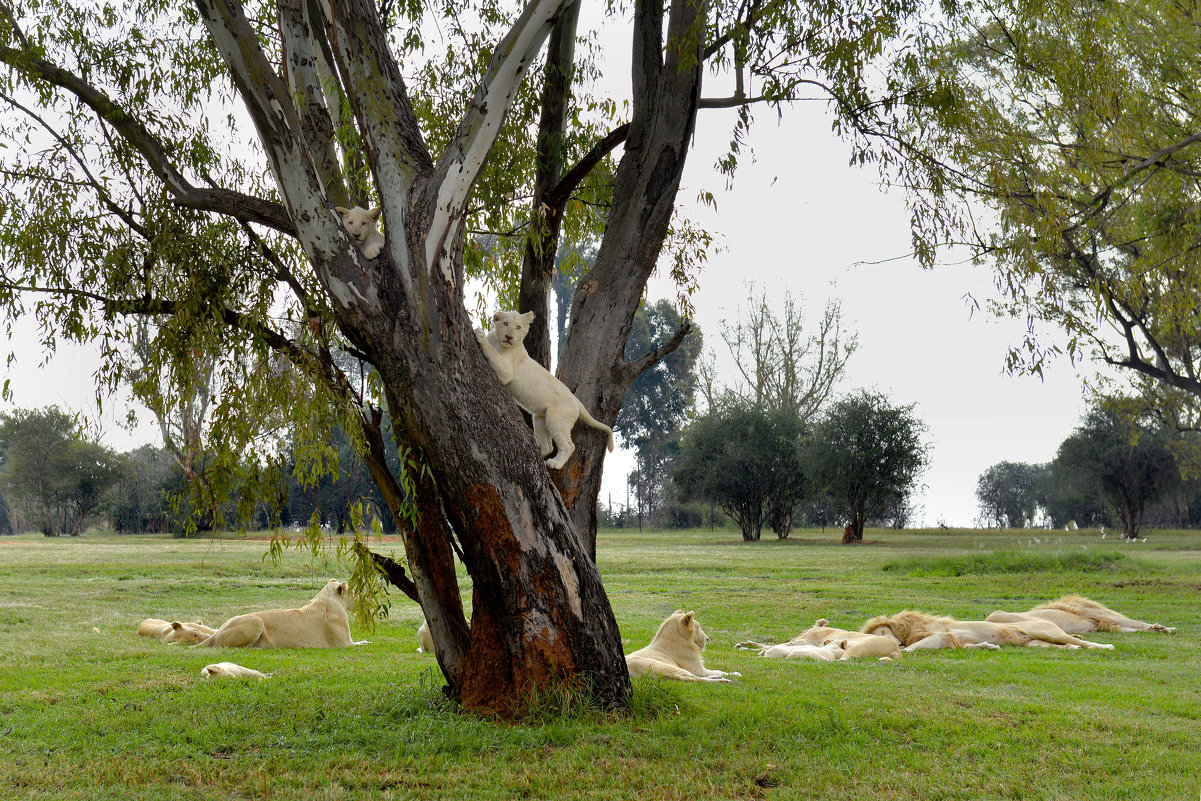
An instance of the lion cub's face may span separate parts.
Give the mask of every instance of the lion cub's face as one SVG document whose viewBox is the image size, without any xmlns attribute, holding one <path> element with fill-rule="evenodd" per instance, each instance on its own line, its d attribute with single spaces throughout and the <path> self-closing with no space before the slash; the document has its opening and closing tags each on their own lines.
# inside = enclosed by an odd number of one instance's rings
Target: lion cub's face
<svg viewBox="0 0 1201 801">
<path fill-rule="evenodd" d="M 522 314 L 509 311 L 494 312 L 493 319 L 493 329 L 502 347 L 510 348 L 522 344 L 524 339 L 535 316 L 533 312 Z"/>
<path fill-rule="evenodd" d="M 377 207 L 369 210 L 356 206 L 350 209 L 339 207 L 335 209 L 341 217 L 342 224 L 348 233 L 360 243 L 364 243 L 370 234 L 377 232 L 377 223 L 382 213 L 382 207 Z"/>
</svg>

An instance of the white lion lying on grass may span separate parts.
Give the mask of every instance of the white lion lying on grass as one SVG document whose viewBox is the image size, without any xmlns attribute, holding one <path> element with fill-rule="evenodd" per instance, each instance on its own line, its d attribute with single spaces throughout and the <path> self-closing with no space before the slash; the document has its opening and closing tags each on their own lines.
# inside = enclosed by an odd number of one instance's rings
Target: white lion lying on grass
<svg viewBox="0 0 1201 801">
<path fill-rule="evenodd" d="M 206 679 L 213 678 L 255 678 L 261 680 L 269 678 L 266 674 L 231 662 L 221 662 L 205 666 L 200 673 L 201 677 Z"/>
<path fill-rule="evenodd" d="M 190 644 L 199 643 L 214 633 L 214 629 L 205 625 L 199 621 L 191 622 L 169 621 L 153 618 L 142 620 L 137 630 L 138 636 L 151 637 L 169 644 L 183 643 Z"/>
<path fill-rule="evenodd" d="M 746 642 L 737 644 L 737 648 L 748 649 L 757 648 L 759 657 L 781 659 L 808 659 L 827 662 L 836 661 L 842 658 L 846 651 L 842 644 L 833 642 L 823 645 L 815 645 L 804 643 L 782 643 L 774 645 L 769 645 L 750 642 Z"/>
<path fill-rule="evenodd" d="M 353 601 L 347 584 L 331 578 L 322 590 L 307 604 L 300 608 L 270 610 L 239 615 L 228 620 L 210 636 L 193 647 L 215 647 L 285 648 L 344 647 L 361 644 L 351 639 L 348 610 L 353 607 Z"/>
<path fill-rule="evenodd" d="M 759 655 L 768 658 L 811 658 L 829 661 L 863 658 L 874 658 L 884 662 L 901 658 L 901 651 L 896 639 L 831 627 L 827 619 L 817 619 L 813 626 L 785 643 L 773 646 L 754 642 L 739 643 L 736 647 L 759 650 Z"/>
<path fill-rule="evenodd" d="M 964 647 L 998 648 L 1004 645 L 1036 647 L 1081 648 L 1112 650 L 1114 645 L 1087 641 L 1065 632 L 1053 623 L 1043 620 L 1031 620 L 1011 624 L 985 621 L 961 621 L 949 617 L 935 616 L 916 611 L 906 610 L 890 617 L 878 616 L 867 621 L 862 628 L 862 632 L 894 638 L 908 651 Z"/>
<path fill-rule="evenodd" d="M 989 614 L 986 620 L 999 623 L 1014 623 L 1033 620 L 1045 620 L 1053 623 L 1069 634 L 1097 631 L 1131 632 L 1142 631 L 1153 631 L 1174 634 L 1175 628 L 1133 619 L 1119 613 L 1101 603 L 1079 595 L 1069 595 L 1050 602 L 1041 604 L 1026 612 L 1015 613 L 998 610 Z"/>
<path fill-rule="evenodd" d="M 677 610 L 663 622 L 649 645 L 626 656 L 627 666 L 631 677 L 653 676 L 684 681 L 730 682 L 729 676 L 740 676 L 740 673 L 708 669 L 703 664 L 702 653 L 708 641 L 708 636 L 696 621 L 694 612 Z"/>
</svg>

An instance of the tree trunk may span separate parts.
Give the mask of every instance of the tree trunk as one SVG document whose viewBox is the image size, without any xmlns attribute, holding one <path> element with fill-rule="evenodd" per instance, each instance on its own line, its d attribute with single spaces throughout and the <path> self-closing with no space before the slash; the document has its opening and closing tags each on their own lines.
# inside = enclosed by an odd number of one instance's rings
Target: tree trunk
<svg viewBox="0 0 1201 801">
<path fill-rule="evenodd" d="M 862 513 L 855 512 L 852 516 L 850 522 L 844 530 L 843 539 L 843 544 L 853 544 L 862 542 L 865 523 Z"/>
<path fill-rule="evenodd" d="M 638 0 L 635 5 L 633 60 L 633 114 L 615 182 L 613 207 L 594 267 L 579 282 L 572 302 L 571 319 L 559 369 L 561 379 L 598 420 L 613 426 L 625 395 L 638 372 L 625 361 L 624 350 L 635 312 L 665 240 L 689 147 L 700 97 L 703 38 L 695 33 L 706 6 L 698 0 L 674 0 L 670 8 L 665 40 L 663 0 Z M 607 438 L 601 432 L 578 425 L 573 435 L 576 450 L 564 468 L 553 475 L 576 529 L 583 535 L 587 552 L 595 559 L 597 508 Z"/>
<path fill-rule="evenodd" d="M 304 138 L 326 126 L 303 126 L 288 89 L 256 45 L 256 32 L 231 0 L 197 0 L 205 24 L 229 66 L 257 129 L 291 219 L 347 339 L 375 367 L 384 386 L 396 432 L 416 453 L 418 524 L 405 534 L 406 551 L 451 695 L 473 710 L 506 716 L 519 714 L 535 689 L 557 682 L 572 683 L 605 705 L 624 706 L 631 691 L 620 636 L 591 554 L 584 548 L 517 407 L 482 357 L 463 300 L 463 217 L 471 187 L 500 127 L 516 87 L 561 11 L 562 0 L 533 0 L 500 44 L 456 135 L 437 163 L 429 156 L 375 8 L 366 0 L 326 5 L 327 18 L 310 2 L 282 33 L 285 49 L 307 50 L 294 44 L 307 37 L 325 36 L 354 111 L 386 220 L 387 243 L 379 258 L 368 260 L 357 250 L 336 218 L 311 153 L 324 145 Z M 473 582 L 473 616 L 465 638 L 452 560 L 456 547 Z M 304 114 L 326 115 L 318 98 L 311 97 Z"/>
<path fill-rule="evenodd" d="M 581 0 L 573 0 L 548 39 L 544 84 L 535 159 L 535 180 L 531 203 L 531 224 L 524 251 L 518 298 L 518 311 L 536 313 L 525 338 L 526 351 L 537 362 L 550 370 L 549 299 L 567 195 L 558 200 L 548 197 L 564 174 L 563 144 L 566 134 L 566 110 L 574 64 L 574 48 Z"/>
<path fill-rule="evenodd" d="M 783 540 L 788 538 L 792 529 L 792 514 L 785 514 L 773 515 L 772 527 L 779 540 Z"/>
</svg>

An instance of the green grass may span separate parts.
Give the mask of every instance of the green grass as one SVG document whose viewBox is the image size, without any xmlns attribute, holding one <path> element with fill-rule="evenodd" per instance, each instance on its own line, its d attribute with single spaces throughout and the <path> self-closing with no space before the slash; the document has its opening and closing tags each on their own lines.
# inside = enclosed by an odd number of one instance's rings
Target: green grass
<svg viewBox="0 0 1201 801">
<path fill-rule="evenodd" d="M 292 552 L 280 566 L 262 561 L 263 541 L 86 536 L 77 540 L 0 537 L 0 799 L 509 799 L 1196 799 L 1201 789 L 1201 533 L 1151 531 L 1147 543 L 1118 543 L 1095 532 L 869 532 L 863 546 L 841 547 L 836 532 L 797 532 L 789 541 L 744 544 L 735 532 L 601 533 L 598 558 L 628 651 L 647 643 L 661 619 L 676 608 L 694 609 L 711 638 L 706 664 L 744 674 L 733 685 L 691 685 L 640 679 L 629 716 L 581 709 L 575 697 L 551 695 L 531 721 L 497 724 L 462 715 L 441 697 L 441 678 L 430 656 L 415 653 L 419 610 L 400 597 L 363 647 L 332 651 L 205 652 L 151 642 L 133 633 L 144 616 L 219 621 L 250 609 L 301 603 L 345 567 Z M 783 641 L 821 618 L 855 629 L 868 617 L 909 608 L 976 619 L 997 608 L 1020 609 L 1071 592 L 1086 594 L 1132 616 L 1179 627 L 1178 634 L 1087 634 L 1118 646 L 1114 652 L 1019 649 L 917 653 L 896 663 L 772 661 L 732 648 L 739 640 Z M 224 658 L 273 674 L 267 682 L 203 682 L 200 667 Z"/>
<path fill-rule="evenodd" d="M 1116 571 L 1120 562 L 1128 557 L 1124 553 L 1113 551 L 1097 551 L 1042 553 L 1023 550 L 1005 550 L 951 557 L 915 558 L 885 563 L 881 568 L 886 571 L 897 571 L 911 578 L 938 576 L 945 577 L 959 577 L 967 575 L 1086 572 Z M 1133 562 L 1131 568 L 1146 567 Z"/>
</svg>

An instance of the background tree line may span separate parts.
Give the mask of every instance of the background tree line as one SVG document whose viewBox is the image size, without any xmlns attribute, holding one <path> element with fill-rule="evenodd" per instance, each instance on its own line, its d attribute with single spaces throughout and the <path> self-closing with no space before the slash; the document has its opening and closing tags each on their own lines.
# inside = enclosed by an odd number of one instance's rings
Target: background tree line
<svg viewBox="0 0 1201 801">
<path fill-rule="evenodd" d="M 1192 457 L 1196 447 L 1196 432 L 1181 430 L 1150 413 L 1145 407 L 1124 399 L 1096 400 L 1074 432 L 1061 443 L 1053 460 L 1044 464 L 1001 462 L 988 468 L 978 479 L 976 492 L 982 524 L 1002 527 L 1063 526 L 1116 526 L 1126 538 L 1138 537 L 1144 526 L 1183 528 L 1201 527 L 1201 486 Z"/>
<path fill-rule="evenodd" d="M 146 445 L 122 454 L 108 448 L 80 428 L 74 418 L 56 407 L 0 413 L 0 535 L 40 530 L 45 536 L 77 536 L 90 525 L 104 525 L 119 533 L 169 533 L 182 536 L 240 519 L 233 500 L 226 501 L 211 509 L 201 509 L 206 494 L 198 491 L 212 458 L 190 453 L 185 466 L 170 446 Z M 261 528 L 273 526 L 305 527 L 313 524 L 343 533 L 357 521 L 369 527 L 376 520 L 385 534 L 397 531 L 365 463 L 344 433 L 336 429 L 329 446 L 330 468 L 317 474 L 305 474 L 294 454 L 301 445 L 292 438 L 286 443 L 291 467 L 284 484 L 255 494 L 249 524 Z"/>
</svg>

